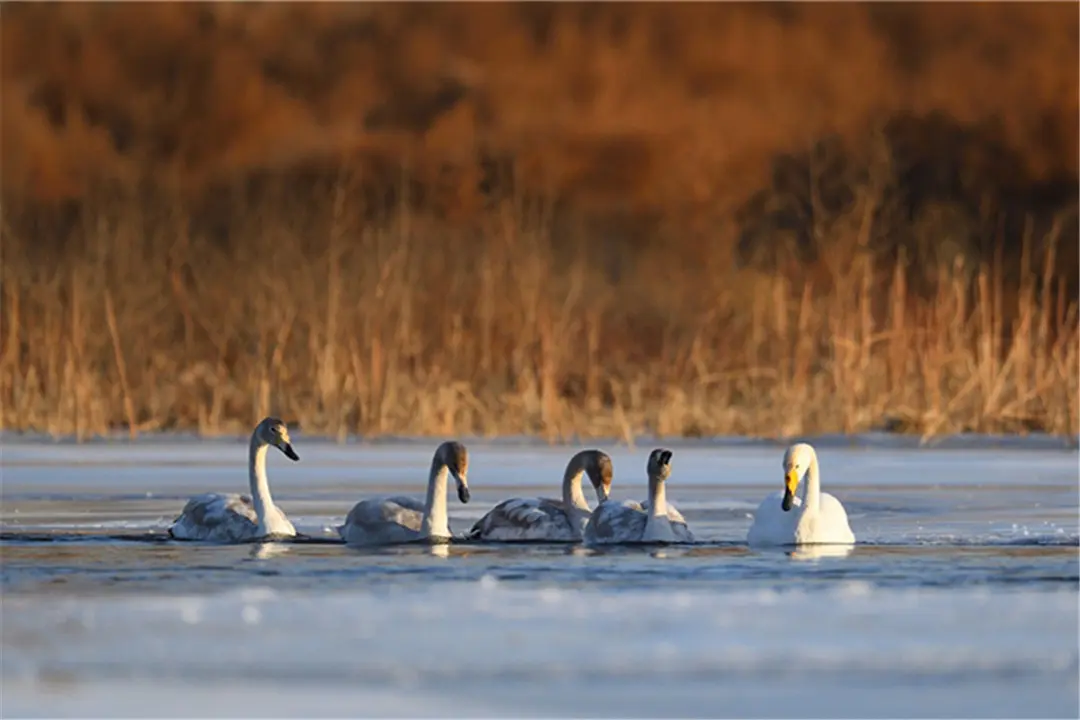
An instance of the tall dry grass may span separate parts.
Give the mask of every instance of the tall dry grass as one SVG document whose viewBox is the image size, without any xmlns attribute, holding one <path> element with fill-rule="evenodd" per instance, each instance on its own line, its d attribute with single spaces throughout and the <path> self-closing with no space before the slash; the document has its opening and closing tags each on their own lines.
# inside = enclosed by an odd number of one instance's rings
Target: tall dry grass
<svg viewBox="0 0 1080 720">
<path fill-rule="evenodd" d="M 343 173 L 321 205 L 283 196 L 260 207 L 236 207 L 231 242 L 192 229 L 181 206 L 150 212 L 147 203 L 119 198 L 97 204 L 61 256 L 4 226 L 0 388 L 3 428 L 85 436 L 123 428 L 132 433 L 191 427 L 203 433 L 238 432 L 270 412 L 301 423 L 307 432 L 331 434 L 537 434 L 550 438 L 748 434 L 774 436 L 881 428 L 928 435 L 962 431 L 1078 433 L 1078 304 L 1056 272 L 1062 238 L 1058 225 L 1045 238 L 1025 236 L 1020 273 L 1007 273 L 1001 259 L 965 268 L 963 258 L 937 268 L 933 292 L 911 293 L 904 261 L 883 261 L 867 251 L 871 195 L 830 226 L 829 252 L 818 265 L 772 275 L 731 266 L 732 238 L 719 233 L 689 256 L 677 246 L 653 245 L 633 257 L 613 256 L 587 237 L 556 237 L 548 207 L 506 202 L 472 226 L 458 229 L 400 204 L 399 212 L 375 223 L 361 215 L 349 177 Z"/>
<path fill-rule="evenodd" d="M 774 435 L 881 427 L 930 435 L 961 430 L 1077 433 L 1077 51 L 1076 5 L 1062 4 L 351 3 L 4 4 L 0 36 L 0 169 L 3 209 L 0 243 L 0 425 L 83 437 L 113 429 L 238 432 L 271 411 L 321 433 L 538 433 L 549 437 L 745 433 Z"/>
</svg>

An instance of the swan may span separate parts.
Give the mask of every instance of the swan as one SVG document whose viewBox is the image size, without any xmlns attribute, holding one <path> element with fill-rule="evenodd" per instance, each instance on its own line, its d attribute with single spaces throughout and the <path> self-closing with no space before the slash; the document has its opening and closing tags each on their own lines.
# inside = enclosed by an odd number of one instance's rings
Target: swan
<svg viewBox="0 0 1080 720">
<path fill-rule="evenodd" d="M 501 502 L 474 524 L 465 537 L 471 540 L 505 541 L 580 542 L 591 512 L 581 486 L 582 475 L 587 473 L 600 503 L 605 502 L 609 495 L 613 471 L 612 461 L 606 453 L 597 449 L 579 451 L 569 461 L 565 469 L 562 487 L 562 500 L 543 498 L 513 498 Z"/>
<path fill-rule="evenodd" d="M 847 544 L 855 542 L 855 537 L 850 527 L 845 509 L 837 498 L 821 491 L 818 460 L 814 448 L 805 442 L 789 446 L 784 455 L 785 489 L 769 496 L 760 504 L 748 533 L 747 539 L 748 545 L 767 546 L 815 544 Z M 806 479 L 803 498 L 796 497 L 796 489 L 805 475 Z"/>
<path fill-rule="evenodd" d="M 251 495 L 207 493 L 192 497 L 169 529 L 171 538 L 182 540 L 199 540 L 228 543 L 246 542 L 265 537 L 295 537 L 296 530 L 284 513 L 273 503 L 266 474 L 266 458 L 269 447 L 274 446 L 295 462 L 300 459 L 291 444 L 287 428 L 279 418 L 267 417 L 256 426 L 250 439 L 248 468 Z"/>
<path fill-rule="evenodd" d="M 414 498 L 403 496 L 364 499 L 357 503 L 348 514 L 343 525 L 337 527 L 340 537 L 348 544 L 376 545 L 395 544 L 424 540 L 435 542 L 445 542 L 451 539 L 447 513 L 447 474 L 454 475 L 459 499 L 462 503 L 468 503 L 470 496 L 467 480 L 468 454 L 464 444 L 448 440 L 438 447 L 433 457 L 428 480 L 426 500 L 422 502 Z"/>
<path fill-rule="evenodd" d="M 593 512 L 585 528 L 584 539 L 587 544 L 599 544 L 671 542 L 694 542 L 694 538 L 683 517 L 675 508 L 667 503 L 665 484 L 671 472 L 672 451 L 661 448 L 651 451 L 647 464 L 649 499 L 643 503 L 628 501 L 616 503 L 609 500 L 600 504 Z"/>
</svg>

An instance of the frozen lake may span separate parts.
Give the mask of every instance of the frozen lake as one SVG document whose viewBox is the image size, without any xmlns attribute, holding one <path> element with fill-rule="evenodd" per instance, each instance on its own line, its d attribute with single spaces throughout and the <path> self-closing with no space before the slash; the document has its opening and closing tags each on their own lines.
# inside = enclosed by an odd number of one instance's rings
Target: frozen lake
<svg viewBox="0 0 1080 720">
<path fill-rule="evenodd" d="M 664 441 L 675 452 L 668 493 L 701 542 L 694 546 L 591 550 L 576 546 L 461 545 L 360 550 L 335 543 L 331 530 L 359 498 L 388 491 L 421 495 L 435 441 L 342 445 L 296 436 L 297 464 L 271 451 L 269 474 L 276 501 L 311 542 L 216 546 L 169 541 L 163 533 L 190 495 L 204 491 L 247 492 L 246 439 L 196 441 L 185 437 L 124 443 L 60 444 L 8 435 L 2 438 L 0 667 L 4 716 L 501 716 L 1078 717 L 1080 521 L 1077 451 L 1051 441 L 963 442 L 946 449 L 916 449 L 887 439 L 817 442 L 824 489 L 843 501 L 860 545 L 840 556 L 749 550 L 743 540 L 759 500 L 782 487 L 780 444 Z M 461 533 L 500 499 L 541 494 L 555 498 L 566 461 L 578 447 L 550 447 L 533 442 L 470 442 L 470 504 L 450 500 L 451 527 Z M 615 460 L 614 499 L 644 498 L 647 446 L 598 445 Z"/>
</svg>

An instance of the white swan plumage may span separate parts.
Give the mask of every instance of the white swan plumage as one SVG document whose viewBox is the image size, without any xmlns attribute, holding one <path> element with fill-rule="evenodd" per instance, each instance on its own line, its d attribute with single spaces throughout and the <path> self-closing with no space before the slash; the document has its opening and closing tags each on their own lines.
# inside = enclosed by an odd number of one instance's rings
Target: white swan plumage
<svg viewBox="0 0 1080 720">
<path fill-rule="evenodd" d="M 294 462 L 300 459 L 292 446 L 286 425 L 279 418 L 267 417 L 258 424 L 252 434 L 249 447 L 249 473 L 250 495 L 207 493 L 192 497 L 169 529 L 170 537 L 181 540 L 198 540 L 225 543 L 247 542 L 261 538 L 274 537 L 295 537 L 295 528 L 283 512 L 273 502 L 266 474 L 266 455 L 270 446 L 276 447 Z"/>
<path fill-rule="evenodd" d="M 501 502 L 474 524 L 465 537 L 471 540 L 482 540 L 498 542 L 580 542 L 592 511 L 582 491 L 581 475 L 588 474 L 599 503 L 605 502 L 609 495 L 613 472 L 612 460 L 605 452 L 596 449 L 578 451 L 569 461 L 564 472 L 561 500 L 546 498 L 511 498 Z"/>
<path fill-rule="evenodd" d="M 337 528 L 339 535 L 349 545 L 382 545 L 426 541 L 436 543 L 449 541 L 452 536 L 449 525 L 447 509 L 447 476 L 452 474 L 456 483 L 459 500 L 463 503 L 468 503 L 470 496 L 467 480 L 468 454 L 464 445 L 455 441 L 446 441 L 435 450 L 429 474 L 426 499 L 422 501 L 408 496 L 371 498 L 360 501 L 350 511 L 343 524 Z"/>
<path fill-rule="evenodd" d="M 821 491 L 818 460 L 814 448 L 805 442 L 789 446 L 784 455 L 785 490 L 772 494 L 763 500 L 756 512 L 747 536 L 747 543 L 752 546 L 779 546 L 813 544 L 854 544 L 855 537 L 850 527 L 846 511 L 840 501 L 832 495 Z M 797 488 L 805 477 L 803 497 L 796 497 Z"/>
<path fill-rule="evenodd" d="M 694 537 L 682 515 L 666 499 L 666 481 L 670 477 L 672 451 L 659 447 L 651 452 L 647 464 L 649 499 L 642 503 L 627 501 L 617 503 L 610 500 L 601 503 L 593 512 L 585 528 L 584 543 L 591 545 L 633 543 L 671 543 L 694 542 Z"/>
</svg>

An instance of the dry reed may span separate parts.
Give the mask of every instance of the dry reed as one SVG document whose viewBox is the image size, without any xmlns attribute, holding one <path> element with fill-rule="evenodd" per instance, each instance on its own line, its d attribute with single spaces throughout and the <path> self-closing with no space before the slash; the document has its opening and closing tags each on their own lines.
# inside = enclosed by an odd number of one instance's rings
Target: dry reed
<svg viewBox="0 0 1080 720">
<path fill-rule="evenodd" d="M 1065 4 L 844 5 L 806 4 L 26 4 L 5 5 L 0 70 L 3 224 L 0 235 L 0 428 L 69 435 L 184 429 L 233 434 L 272 412 L 325 435 L 538 433 L 548 438 L 736 434 L 783 435 L 882 428 L 930 436 L 961 431 L 1078 433 L 1078 376 L 1076 191 L 1077 87 L 1075 9 Z M 859 141 L 875 125 L 887 141 Z M 339 159 L 336 183 L 320 185 Z"/>
<path fill-rule="evenodd" d="M 550 439 L 735 434 L 774 436 L 887 429 L 930 436 L 961 431 L 1078 433 L 1078 362 L 1077 303 L 1055 271 L 1060 232 L 1025 240 L 1019 286 L 1009 287 L 999 257 L 968 271 L 961 260 L 937 268 L 936 290 L 923 297 L 909 291 L 902 254 L 897 262 L 874 261 L 866 250 L 865 206 L 833 226 L 828 256 L 815 266 L 784 275 L 730 268 L 730 243 L 719 236 L 695 262 L 682 261 L 658 247 L 624 263 L 617 277 L 595 256 L 596 243 L 556 241 L 546 214 L 504 205 L 467 229 L 439 223 L 406 208 L 381 223 L 364 219 L 353 205 L 347 176 L 320 208 L 281 205 L 235 209 L 241 223 L 230 245 L 193 231 L 181 212 L 154 214 L 134 201 L 100 205 L 58 261 L 4 228 L 0 388 L 3 428 L 85 437 L 122 428 L 132 433 L 193 428 L 202 433 L 237 433 L 270 411 L 298 422 L 309 432 L 331 435 L 539 434 Z"/>
</svg>

